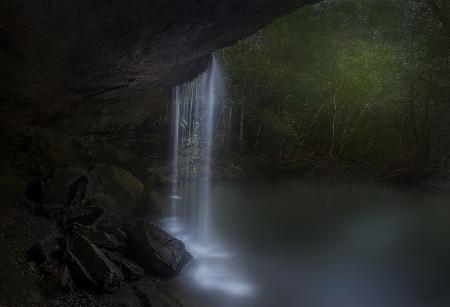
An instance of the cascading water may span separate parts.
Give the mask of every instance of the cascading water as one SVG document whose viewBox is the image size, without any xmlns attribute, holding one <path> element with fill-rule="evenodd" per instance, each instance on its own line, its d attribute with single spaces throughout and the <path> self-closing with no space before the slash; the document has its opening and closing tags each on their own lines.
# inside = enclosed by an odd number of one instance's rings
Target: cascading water
<svg viewBox="0 0 450 307">
<path fill-rule="evenodd" d="M 181 225 L 193 222 L 197 224 L 196 235 L 206 243 L 210 234 L 209 215 L 211 204 L 211 171 L 214 131 L 214 123 L 215 107 L 218 101 L 223 98 L 223 85 L 220 67 L 217 59 L 214 55 L 208 69 L 191 82 L 177 87 L 173 90 L 174 100 L 173 121 L 174 125 L 172 163 L 172 181 L 170 218 L 172 224 L 169 230 L 176 231 Z M 181 195 L 182 191 L 180 190 L 181 178 L 185 178 L 185 185 L 190 184 L 196 195 Z M 186 204 L 186 198 L 195 196 L 197 205 L 188 212 Z M 196 181 L 191 180 L 195 177 Z"/>
<path fill-rule="evenodd" d="M 171 199 L 170 206 L 170 215 L 176 215 L 177 203 L 177 199 L 179 199 L 178 192 L 178 172 L 179 150 L 179 133 L 180 131 L 179 126 L 180 110 L 179 105 L 180 107 L 180 102 L 178 98 L 179 96 L 179 89 L 178 87 L 174 89 L 175 105 L 173 110 L 174 114 L 172 116 L 174 120 L 173 130 L 173 136 L 174 142 L 173 142 L 172 165 L 172 183 L 170 199 Z"/>
<path fill-rule="evenodd" d="M 239 279 L 237 270 L 233 271 L 232 267 L 218 260 L 229 259 L 233 255 L 223 245 L 215 232 L 211 218 L 211 213 L 214 208 L 214 204 L 211 193 L 212 187 L 211 183 L 216 120 L 217 106 L 226 102 L 224 82 L 219 57 L 213 54 L 209 68 L 192 81 L 176 87 L 173 91 L 173 126 L 172 181 L 169 216 L 162 225 L 173 235 L 185 242 L 187 248 L 193 255 L 195 259 L 187 274 L 201 287 L 224 291 L 230 294 L 242 295 L 250 292 L 250 287 Z"/>
</svg>

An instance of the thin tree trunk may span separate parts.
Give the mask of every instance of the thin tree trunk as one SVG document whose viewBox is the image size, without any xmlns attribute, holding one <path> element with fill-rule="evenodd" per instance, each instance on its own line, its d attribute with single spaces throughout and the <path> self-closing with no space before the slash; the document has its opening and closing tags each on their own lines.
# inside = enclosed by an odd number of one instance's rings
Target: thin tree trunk
<svg viewBox="0 0 450 307">
<path fill-rule="evenodd" d="M 243 108 L 241 109 L 240 124 L 240 150 L 241 154 L 243 152 L 244 144 L 244 130 L 245 112 Z"/>
<path fill-rule="evenodd" d="M 347 128 L 345 128 L 341 138 L 339 151 L 337 155 L 337 157 L 340 157 L 342 153 L 345 146 L 345 142 L 347 137 L 353 133 L 360 121 L 362 117 L 369 107 L 373 104 L 373 99 L 366 104 L 360 112 L 358 117 L 355 121 L 350 129 L 350 133 Z"/>
<path fill-rule="evenodd" d="M 322 102 L 319 108 L 316 112 L 313 119 L 308 125 L 305 132 L 302 135 L 301 140 L 299 144 L 297 152 L 300 153 L 311 130 L 314 126 L 315 125 L 322 110 L 323 104 Z"/>
<path fill-rule="evenodd" d="M 441 4 L 439 6 L 438 1 L 434 0 L 427 0 L 427 2 L 435 15 L 441 23 L 446 33 L 447 37 L 447 43 L 450 44 L 450 15 L 449 0 L 440 0 Z"/>
<path fill-rule="evenodd" d="M 405 118 L 405 117 L 404 113 L 402 116 L 399 133 L 399 137 L 398 146 L 397 144 L 398 149 L 399 157 L 401 157 L 401 154 L 402 150 L 401 150 L 403 146 L 403 134 Z"/>
<path fill-rule="evenodd" d="M 233 109 L 233 103 L 230 103 L 229 106 L 228 117 L 228 121 L 226 135 L 226 142 L 228 147 L 230 146 L 232 129 Z"/>
<path fill-rule="evenodd" d="M 430 152 L 430 115 L 429 117 L 430 111 L 430 98 L 428 98 L 426 102 L 424 116 L 423 124 L 422 137 L 422 152 L 425 163 L 428 163 Z"/>
<path fill-rule="evenodd" d="M 258 128 L 256 138 L 255 140 L 254 151 L 256 151 L 258 144 L 261 131 L 262 126 L 262 122 L 260 122 Z"/>
<path fill-rule="evenodd" d="M 416 142 L 416 146 L 419 146 L 420 142 L 420 139 L 417 127 L 415 112 L 414 102 L 412 101 L 410 101 L 410 106 L 409 104 L 410 109 L 410 113 L 413 127 L 413 132 L 414 138 Z"/>
<path fill-rule="evenodd" d="M 335 141 L 335 131 L 337 110 L 336 97 L 337 96 L 333 96 L 333 100 L 334 108 L 332 124 L 332 131 L 331 144 L 329 152 L 329 159 L 332 160 L 333 156 L 334 145 Z"/>
</svg>

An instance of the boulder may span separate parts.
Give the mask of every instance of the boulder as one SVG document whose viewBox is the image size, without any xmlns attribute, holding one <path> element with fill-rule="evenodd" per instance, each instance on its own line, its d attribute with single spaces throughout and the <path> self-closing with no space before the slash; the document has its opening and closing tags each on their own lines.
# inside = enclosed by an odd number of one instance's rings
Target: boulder
<svg viewBox="0 0 450 307">
<path fill-rule="evenodd" d="M 96 225 L 97 229 L 98 229 L 106 233 L 111 234 L 115 236 L 117 240 L 124 242 L 128 241 L 127 240 L 127 238 L 126 234 L 120 227 L 113 225 L 98 224 Z"/>
<path fill-rule="evenodd" d="M 142 306 L 147 307 L 182 307 L 183 305 L 175 298 L 157 288 L 154 283 L 149 280 L 140 280 L 133 285 L 134 290 L 136 295 L 140 298 Z"/>
<path fill-rule="evenodd" d="M 132 254 L 136 259 L 145 269 L 162 277 L 170 277 L 179 273 L 185 264 L 191 260 L 192 256 L 186 251 L 184 243 L 176 239 L 156 225 L 150 222 L 140 220 L 133 223 L 127 221 L 124 228 L 127 235 Z"/>
<path fill-rule="evenodd" d="M 115 201 L 118 212 L 121 216 L 127 216 L 133 213 L 136 207 L 141 201 L 144 187 L 141 181 L 125 170 L 112 165 L 99 164 L 91 169 L 91 175 L 95 181 L 95 189 L 97 193 L 99 192 L 112 197 Z"/>
<path fill-rule="evenodd" d="M 70 268 L 73 274 L 83 285 L 85 284 L 89 287 L 93 287 L 97 289 L 102 289 L 106 291 L 114 291 L 124 279 L 122 273 L 118 267 L 108 259 L 106 255 L 85 236 L 81 232 L 74 228 L 72 228 L 66 238 L 66 243 L 70 264 Z"/>
<path fill-rule="evenodd" d="M 58 221 L 59 222 L 62 218 L 64 214 L 64 207 L 62 204 L 58 203 L 43 203 L 39 205 L 38 205 L 36 209 L 36 213 L 46 217 L 54 221 Z"/>
<path fill-rule="evenodd" d="M 113 252 L 106 250 L 104 252 L 112 262 L 116 264 L 122 271 L 125 279 L 127 281 L 132 281 L 137 280 L 143 277 L 145 274 L 144 270 L 138 265 L 134 262 L 128 259 L 122 254 L 118 252 Z"/>
<path fill-rule="evenodd" d="M 70 208 L 67 214 L 67 219 L 69 223 L 77 223 L 88 226 L 91 225 L 100 218 L 100 216 L 104 213 L 104 209 L 98 206 L 88 203 L 89 204 L 75 206 Z"/>
<path fill-rule="evenodd" d="M 96 226 L 100 225 L 110 227 L 117 227 L 123 223 L 123 216 L 121 215 L 121 211 L 118 204 L 113 197 L 105 194 L 101 192 L 96 192 L 90 199 L 85 202 L 84 206 L 91 207 L 96 207 L 100 208 L 104 211 L 94 223 Z"/>
<path fill-rule="evenodd" d="M 110 295 L 104 296 L 98 305 L 103 306 L 140 307 L 179 307 L 183 306 L 177 299 L 164 292 L 157 288 L 155 284 L 149 279 L 143 279 L 126 285 L 116 293 Z"/>
<path fill-rule="evenodd" d="M 151 215 L 167 213 L 169 206 L 169 198 L 165 197 L 159 192 L 155 190 L 151 190 L 147 186 L 145 190 L 144 189 L 143 199 L 138 211 L 137 212 L 138 214 Z"/>
<path fill-rule="evenodd" d="M 69 269 L 67 265 L 59 265 L 54 272 L 47 277 L 47 281 L 45 285 L 45 291 L 47 295 L 51 295 L 59 293 L 61 291 L 71 291 L 74 289 L 74 285 Z"/>
<path fill-rule="evenodd" d="M 95 306 L 111 306 L 124 307 L 142 307 L 141 301 L 139 297 L 135 295 L 135 290 L 130 285 L 126 285 L 128 286 L 122 288 L 117 292 L 113 294 L 106 296 L 102 297 L 100 301 Z"/>
<path fill-rule="evenodd" d="M 121 251 L 126 251 L 126 244 L 123 240 L 119 240 L 115 235 L 108 233 L 93 227 L 89 227 L 84 225 L 78 224 L 73 224 L 70 231 L 75 231 L 90 240 L 94 244 L 99 247 L 114 251 L 118 250 Z"/>
<path fill-rule="evenodd" d="M 42 183 L 42 203 L 55 203 L 65 205 L 70 205 L 72 202 L 77 203 L 81 202 L 86 193 L 88 181 L 88 171 L 80 167 L 69 167 L 67 168 L 57 169 L 53 174 Z"/>
<path fill-rule="evenodd" d="M 105 291 L 94 279 L 78 258 L 69 250 L 66 251 L 65 259 L 71 274 L 75 281 L 78 286 L 84 288 L 88 288 L 95 291 Z"/>
<path fill-rule="evenodd" d="M 56 261 L 48 261 L 39 267 L 40 271 L 43 275 L 43 276 L 48 277 L 52 275 L 58 271 L 60 267 L 60 264 Z"/>
<path fill-rule="evenodd" d="M 43 209 L 45 215 L 50 217 L 59 216 L 61 212 L 56 210 L 62 208 L 66 210 L 68 221 L 70 223 L 76 222 L 81 224 L 90 225 L 103 215 L 105 219 L 111 218 L 115 220 L 111 224 L 117 224 L 122 222 L 123 218 L 132 214 L 137 206 L 142 202 L 142 198 L 144 187 L 141 181 L 125 170 L 112 165 L 101 164 L 97 164 L 89 170 L 81 167 L 73 167 L 61 168 L 54 171 L 50 177 L 42 181 L 40 203 L 44 204 Z M 60 207 L 54 208 L 48 204 L 56 204 Z"/>
<path fill-rule="evenodd" d="M 39 265 L 49 262 L 58 257 L 62 250 L 64 236 L 60 233 L 56 231 L 48 236 L 40 242 L 32 246 L 27 252 L 27 259 L 34 262 Z"/>
</svg>

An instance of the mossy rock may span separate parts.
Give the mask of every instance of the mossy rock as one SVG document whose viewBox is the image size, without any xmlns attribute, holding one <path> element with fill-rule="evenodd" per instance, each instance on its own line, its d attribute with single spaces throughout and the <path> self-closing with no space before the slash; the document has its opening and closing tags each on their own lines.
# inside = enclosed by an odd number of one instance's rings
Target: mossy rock
<svg viewBox="0 0 450 307">
<path fill-rule="evenodd" d="M 96 179 L 96 190 L 112 197 L 113 197 L 117 205 L 117 208 L 120 214 L 124 216 L 132 214 L 137 206 L 142 200 L 144 189 L 143 183 L 129 172 L 125 170 L 112 165 L 100 164 L 94 167 L 91 171 L 91 175 Z"/>
</svg>

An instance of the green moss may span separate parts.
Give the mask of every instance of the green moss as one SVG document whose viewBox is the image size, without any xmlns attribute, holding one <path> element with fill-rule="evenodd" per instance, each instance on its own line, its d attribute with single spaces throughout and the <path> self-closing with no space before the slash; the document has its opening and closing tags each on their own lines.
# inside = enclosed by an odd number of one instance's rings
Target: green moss
<svg viewBox="0 0 450 307">
<path fill-rule="evenodd" d="M 141 197 L 144 190 L 144 186 L 141 181 L 140 181 L 130 173 L 123 169 L 118 168 L 114 167 L 113 170 L 113 177 L 116 182 L 121 185 L 122 188 L 126 191 L 130 193 L 132 197 L 136 198 L 140 198 Z"/>
<path fill-rule="evenodd" d="M 98 164 L 93 171 L 94 178 L 96 176 L 101 184 L 98 188 L 99 191 L 113 198 L 117 206 L 116 208 L 121 214 L 126 215 L 132 213 L 138 204 L 141 202 L 144 190 L 144 186 L 142 182 L 126 170 L 110 165 Z"/>
</svg>

